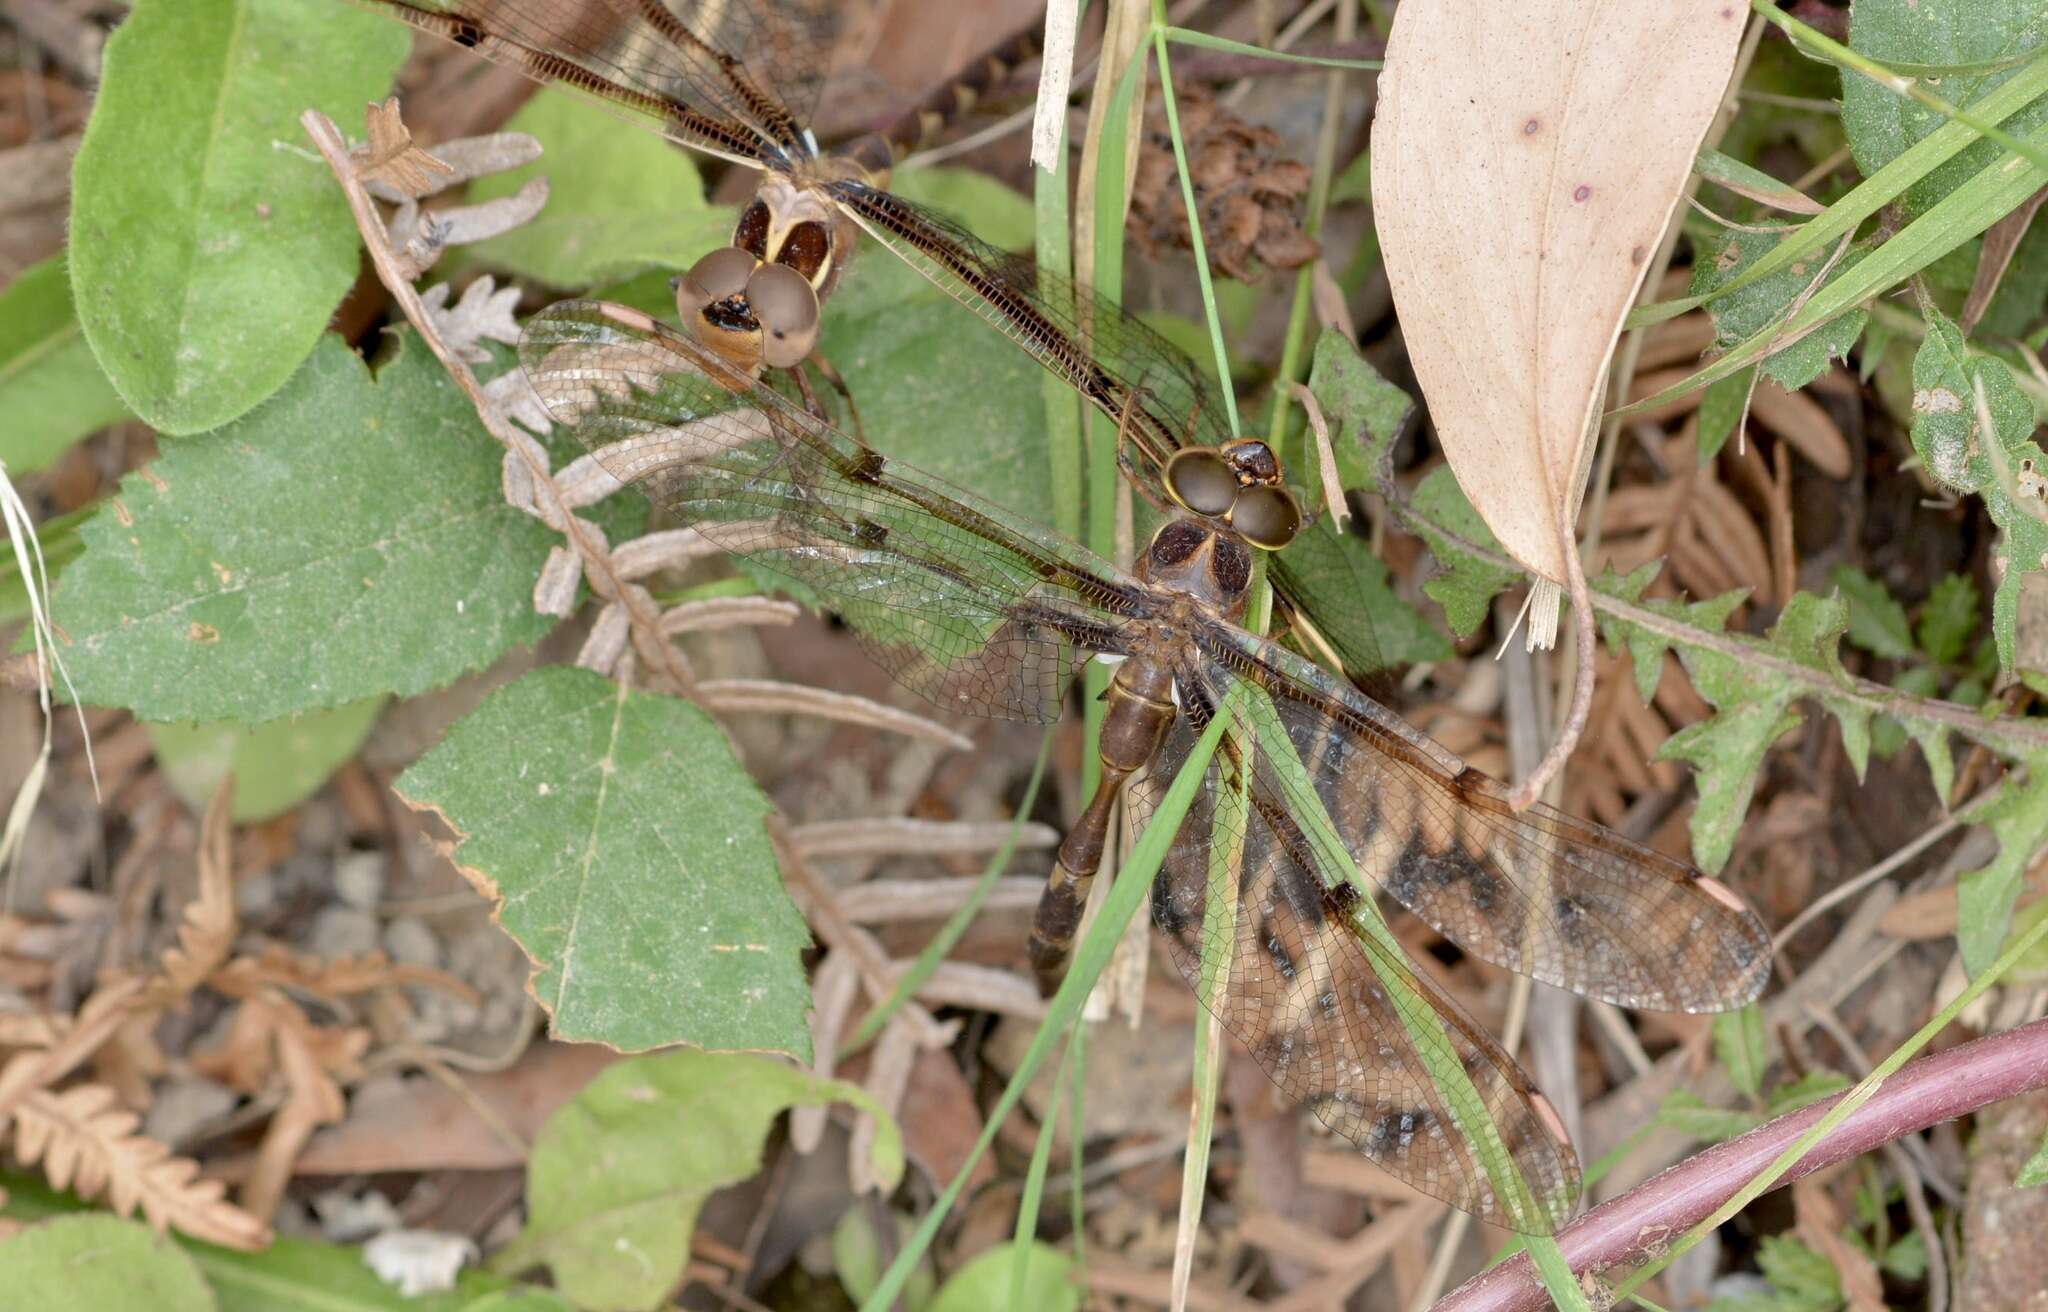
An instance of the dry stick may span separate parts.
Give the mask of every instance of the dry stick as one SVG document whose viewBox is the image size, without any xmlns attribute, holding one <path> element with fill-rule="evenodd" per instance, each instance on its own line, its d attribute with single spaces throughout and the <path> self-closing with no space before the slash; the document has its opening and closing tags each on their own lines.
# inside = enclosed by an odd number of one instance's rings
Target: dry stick
<svg viewBox="0 0 2048 1312">
<path fill-rule="evenodd" d="M 660 653 L 661 671 L 677 690 L 690 691 L 696 682 L 681 655 L 661 632 L 659 611 L 645 592 L 621 578 L 607 548 L 586 531 L 583 521 L 568 507 L 551 469 L 535 457 L 535 448 L 486 395 L 468 365 L 443 342 L 411 281 L 403 275 L 399 256 L 392 247 L 371 197 L 357 178 L 346 141 L 334 123 L 316 110 L 307 110 L 300 120 L 338 180 L 380 279 L 415 330 L 470 400 L 489 434 L 525 463 L 534 485 L 537 504 L 544 500 L 581 562 L 594 590 L 604 599 L 621 603 L 638 638 L 641 654 Z"/>
<path fill-rule="evenodd" d="M 1776 1184 L 1781 1186 L 1911 1133 L 2034 1089 L 2048 1087 L 2048 1019 L 1911 1062 L 1887 1079 L 1861 1107 L 1810 1149 Z M 1703 1219 L 1765 1169 L 1827 1113 L 1842 1095 L 1776 1119 L 1741 1137 L 1710 1148 L 1586 1214 L 1556 1236 L 1574 1270 L 1601 1269 L 1646 1259 Z M 1549 1303 L 1525 1253 L 1470 1281 L 1438 1304 L 1434 1312 L 1539 1312 Z"/>
</svg>

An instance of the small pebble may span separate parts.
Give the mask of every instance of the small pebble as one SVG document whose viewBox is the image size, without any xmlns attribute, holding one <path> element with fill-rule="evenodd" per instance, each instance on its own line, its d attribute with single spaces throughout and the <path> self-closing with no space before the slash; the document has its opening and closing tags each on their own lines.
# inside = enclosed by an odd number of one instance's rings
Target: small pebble
<svg viewBox="0 0 2048 1312">
<path fill-rule="evenodd" d="M 383 937 L 384 949 L 395 962 L 423 966 L 438 966 L 440 957 L 440 945 L 438 937 L 423 921 L 411 916 L 402 916 L 395 919 L 385 927 Z"/>
<path fill-rule="evenodd" d="M 375 909 L 383 894 L 386 858 L 382 852 L 348 852 L 336 859 L 333 876 L 335 893 L 341 901 L 352 907 L 367 911 Z"/>
<path fill-rule="evenodd" d="M 236 1105 L 239 1095 L 220 1083 L 199 1076 L 175 1076 L 158 1085 L 143 1125 L 144 1134 L 161 1143 L 179 1145 L 197 1128 L 224 1115 Z"/>
<path fill-rule="evenodd" d="M 368 912 L 345 906 L 331 905 L 323 908 L 316 914 L 307 939 L 307 946 L 315 955 L 328 960 L 361 956 L 377 948 L 380 935 L 376 918 Z"/>
</svg>

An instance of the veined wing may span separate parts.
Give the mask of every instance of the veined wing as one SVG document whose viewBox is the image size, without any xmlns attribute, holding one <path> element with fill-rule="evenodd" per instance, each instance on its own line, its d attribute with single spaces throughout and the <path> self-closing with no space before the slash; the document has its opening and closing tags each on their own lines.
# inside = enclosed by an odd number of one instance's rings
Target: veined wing
<svg viewBox="0 0 2048 1312">
<path fill-rule="evenodd" d="M 1342 881 L 1332 884 L 1299 827 L 1279 805 L 1262 768 L 1254 716 L 1237 710 L 1238 733 L 1214 759 L 1197 800 L 1182 823 L 1153 888 L 1153 912 L 1179 969 L 1200 997 L 1204 978 L 1229 964 L 1218 1017 L 1281 1089 L 1384 1169 L 1422 1191 L 1496 1224 L 1529 1233 L 1551 1233 L 1570 1215 L 1581 1185 L 1577 1159 L 1555 1113 L 1496 1039 L 1410 965 L 1392 939 L 1371 933 L 1361 921 L 1363 898 Z M 1183 710 L 1146 777 L 1126 794 L 1137 824 L 1144 824 L 1227 689 L 1193 670 L 1178 676 Z"/>
<path fill-rule="evenodd" d="M 1507 805 L 1506 790 L 1382 707 L 1271 642 L 1221 623 L 1208 623 L 1197 636 L 1205 667 L 1195 674 L 1216 697 L 1234 680 L 1250 679 L 1267 695 L 1300 769 L 1285 769 L 1262 751 L 1254 789 L 1274 811 L 1304 815 L 1320 807 L 1356 869 L 1461 948 L 1491 962 L 1591 998 L 1645 1010 L 1708 1012 L 1737 1008 L 1759 995 L 1770 973 L 1770 940 L 1757 916 L 1729 889 L 1694 868 L 1542 804 L 1517 813 Z M 1317 857 L 1317 876 L 1326 887 L 1345 881 L 1340 853 Z"/>
<path fill-rule="evenodd" d="M 872 237 L 1005 334 L 1112 420 L 1123 421 L 1135 458 L 1131 474 L 1160 489 L 1163 466 L 1176 450 L 1195 445 L 1219 446 L 1230 438 L 1227 413 L 1203 374 L 1183 351 L 1100 294 L 1038 268 L 1033 260 L 995 248 L 951 220 L 858 180 L 841 180 L 827 187 L 832 196 Z M 1321 632 L 1350 675 L 1363 676 L 1386 668 L 1368 621 L 1361 615 Z M 1305 583 L 1282 551 L 1272 577 L 1290 612 L 1308 615 Z"/>
<path fill-rule="evenodd" d="M 996 248 L 948 218 L 856 179 L 830 183 L 826 191 L 877 241 L 1010 338 L 1111 418 L 1121 418 L 1134 401 L 1132 441 L 1151 469 L 1142 471 L 1156 481 L 1158 468 L 1175 450 L 1188 445 L 1219 445 L 1231 437 L 1226 413 L 1194 363 L 1164 338 L 1097 293 L 1037 267 L 1032 259 Z"/>
<path fill-rule="evenodd" d="M 803 18 L 790 5 L 772 6 L 753 0 L 694 3 L 689 0 L 361 0 L 422 30 L 469 48 L 545 84 L 560 84 L 694 149 L 758 167 L 764 159 L 808 157 L 814 150 L 804 134 L 824 71 L 828 48 L 820 22 Z"/>
<path fill-rule="evenodd" d="M 743 375 L 689 338 L 630 308 L 596 302 L 563 302 L 530 319 L 520 343 L 521 364 L 551 415 L 574 432 L 605 468 L 742 560 L 798 583 L 847 620 L 880 664 L 911 688 L 954 711 L 1050 722 L 1059 716 L 1061 695 L 1076 662 L 1091 653 L 1126 651 L 1125 624 L 1151 607 L 1153 591 L 1078 547 L 942 481 L 891 461 Z"/>
</svg>

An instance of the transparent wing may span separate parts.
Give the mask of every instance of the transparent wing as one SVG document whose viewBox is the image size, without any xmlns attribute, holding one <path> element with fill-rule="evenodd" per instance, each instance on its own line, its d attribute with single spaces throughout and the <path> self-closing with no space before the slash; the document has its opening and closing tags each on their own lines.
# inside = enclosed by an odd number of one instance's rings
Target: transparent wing
<svg viewBox="0 0 2048 1312">
<path fill-rule="evenodd" d="M 590 97 L 686 145 L 742 162 L 806 157 L 813 153 L 804 135 L 822 80 L 829 49 L 825 12 L 747 0 L 368 0 L 362 1 L 417 28 L 469 48 L 532 78 Z"/>
<path fill-rule="evenodd" d="M 1331 886 L 1259 765 L 1251 719 L 1239 714 L 1238 750 L 1218 754 L 1154 884 L 1152 910 L 1181 972 L 1200 997 L 1203 977 L 1228 963 L 1228 989 L 1217 1015 L 1284 1093 L 1382 1168 L 1431 1196 L 1519 1232 L 1552 1233 L 1572 1211 L 1580 1180 L 1576 1157 L 1554 1112 L 1499 1043 L 1407 962 L 1398 948 L 1353 924 L 1357 896 Z M 1128 795 L 1137 824 L 1145 823 L 1223 695 L 1226 676 L 1207 689 L 1193 671 L 1183 682 L 1183 708 L 1148 778 L 1133 784 Z M 1205 923 L 1232 925 L 1228 934 L 1205 929 Z"/>
<path fill-rule="evenodd" d="M 993 247 L 948 218 L 857 180 L 830 183 L 832 197 L 875 239 L 1003 333 L 1120 426 L 1130 443 L 1126 473 L 1161 493 L 1163 467 L 1174 452 L 1192 445 L 1219 445 L 1231 438 L 1227 415 L 1206 377 L 1185 353 L 1123 309 L 1091 290 L 1039 269 L 1034 260 Z M 1277 558 L 1272 578 L 1289 614 L 1315 619 L 1309 603 L 1312 570 L 1319 560 L 1326 575 L 1334 567 L 1325 558 L 1334 548 L 1303 537 Z M 1322 644 L 1333 649 L 1348 676 L 1361 677 L 1386 668 L 1368 617 L 1360 611 L 1319 627 Z"/>
<path fill-rule="evenodd" d="M 1291 811 L 1321 805 L 1358 870 L 1444 936 L 1483 959 L 1591 998 L 1645 1010 L 1708 1012 L 1737 1008 L 1759 995 L 1769 974 L 1771 942 L 1760 920 L 1733 892 L 1697 869 L 1541 804 L 1515 813 L 1500 783 L 1476 771 L 1398 717 L 1293 654 L 1241 630 L 1211 624 L 1201 636 L 1214 679 L 1251 676 L 1266 693 L 1303 770 L 1269 774 L 1274 795 Z"/>
<path fill-rule="evenodd" d="M 959 489 L 888 460 L 722 363 L 690 339 L 629 308 L 596 302 L 563 302 L 530 319 L 520 345 L 521 364 L 550 414 L 576 435 L 606 469 L 740 559 L 792 582 L 844 617 L 881 665 L 940 706 L 966 713 L 1051 721 L 1077 658 L 1126 649 L 1125 623 L 1151 605 L 1151 590 L 1082 550 Z"/>
</svg>

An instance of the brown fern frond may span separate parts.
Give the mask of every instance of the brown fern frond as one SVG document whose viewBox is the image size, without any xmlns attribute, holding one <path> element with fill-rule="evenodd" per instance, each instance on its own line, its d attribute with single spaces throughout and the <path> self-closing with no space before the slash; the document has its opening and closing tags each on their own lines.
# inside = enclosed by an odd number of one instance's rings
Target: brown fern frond
<svg viewBox="0 0 2048 1312">
<path fill-rule="evenodd" d="M 198 895 L 184 910 L 178 945 L 165 952 L 160 972 L 151 982 L 146 1001 L 157 1007 L 170 1007 L 181 1003 L 227 961 L 239 926 L 233 890 L 233 854 L 231 813 L 233 775 L 224 776 L 203 817 L 198 850 Z"/>
<path fill-rule="evenodd" d="M 480 1000 L 474 988 L 456 976 L 422 965 L 395 963 L 380 949 L 358 957 L 326 960 L 307 954 L 295 954 L 279 945 L 268 946 L 257 958 L 240 957 L 222 970 L 212 982 L 217 989 L 233 996 L 249 996 L 266 987 L 297 989 L 332 1001 L 395 985 L 417 985 L 435 988 L 470 1002 Z"/>
<path fill-rule="evenodd" d="M 254 1249 L 266 1246 L 272 1237 L 268 1226 L 226 1200 L 224 1187 L 217 1181 L 199 1179 L 197 1162 L 173 1156 L 166 1145 L 135 1133 L 138 1117 L 118 1105 L 113 1089 L 88 1083 L 60 1092 L 40 1088 L 24 1095 L 16 1108 L 15 1152 L 26 1165 L 40 1162 L 51 1185 L 89 1197 L 104 1195 L 116 1213 L 127 1217 L 139 1210 L 158 1231 L 173 1227 L 190 1236 L 233 1248 Z"/>
<path fill-rule="evenodd" d="M 145 982 L 138 976 L 126 976 L 106 980 L 80 1008 L 76 1021 L 50 1048 L 23 1052 L 0 1067 L 0 1130 L 28 1092 L 53 1086 L 100 1048 L 127 1019 Z"/>
</svg>

